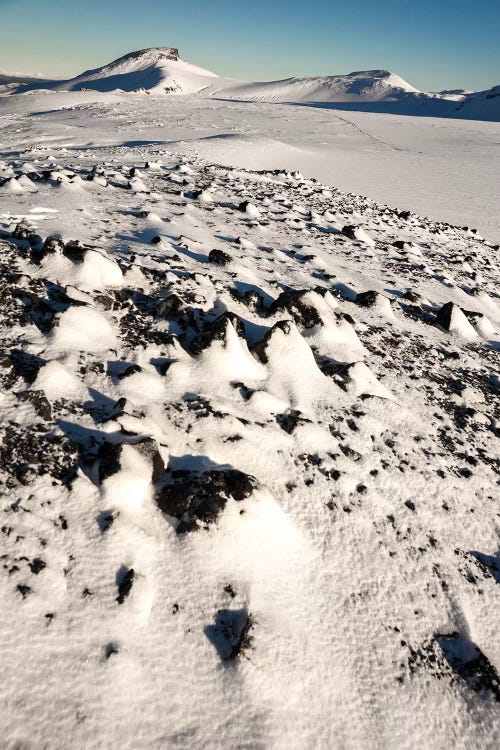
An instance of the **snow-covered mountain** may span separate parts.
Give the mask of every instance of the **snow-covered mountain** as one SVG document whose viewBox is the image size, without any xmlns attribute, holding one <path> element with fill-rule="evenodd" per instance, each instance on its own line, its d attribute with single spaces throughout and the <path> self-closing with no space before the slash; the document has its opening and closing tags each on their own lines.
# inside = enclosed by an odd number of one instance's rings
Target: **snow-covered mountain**
<svg viewBox="0 0 500 750">
<path fill-rule="evenodd" d="M 42 76 L 30 75 L 13 74 L 2 72 L 0 72 L 0 94 L 5 94 L 18 91 L 20 87 L 36 83 L 40 85 L 42 81 L 45 81 Z"/>
<path fill-rule="evenodd" d="M 464 117 L 468 119 L 474 119 L 500 121 L 500 84 L 488 90 L 472 93 L 460 102 L 456 108 L 457 116 Z"/>
<path fill-rule="evenodd" d="M 418 90 L 398 75 L 386 70 L 371 70 L 354 72 L 344 75 L 309 77 L 297 77 L 276 81 L 239 84 L 227 87 L 224 92 L 226 96 L 260 100 L 306 102 L 334 102 L 393 101 L 406 94 L 419 94 Z"/>
<path fill-rule="evenodd" d="M 492 120 L 500 120 L 500 108 L 495 87 L 489 91 L 472 94 L 461 89 L 424 94 L 397 74 L 387 70 L 358 71 L 342 75 L 295 77 L 277 81 L 257 82 L 245 82 L 222 76 L 181 59 L 177 47 L 158 47 L 131 52 L 104 66 L 89 70 L 73 78 L 62 80 L 0 81 L 0 93 L 27 93 L 43 89 L 55 91 L 142 92 L 155 95 L 186 95 L 198 94 L 204 97 L 238 100 L 334 105 L 341 109 L 348 109 L 410 115 Z"/>
<path fill-rule="evenodd" d="M 104 66 L 89 70 L 72 79 L 43 84 L 46 89 L 77 91 L 86 88 L 103 92 L 120 90 L 128 92 L 143 90 L 150 93 L 184 94 L 195 93 L 205 88 L 218 77 L 215 73 L 187 62 L 180 58 L 178 49 L 171 47 L 165 48 L 149 48 L 127 54 Z M 39 88 L 39 85 L 32 85 L 30 89 Z"/>
</svg>

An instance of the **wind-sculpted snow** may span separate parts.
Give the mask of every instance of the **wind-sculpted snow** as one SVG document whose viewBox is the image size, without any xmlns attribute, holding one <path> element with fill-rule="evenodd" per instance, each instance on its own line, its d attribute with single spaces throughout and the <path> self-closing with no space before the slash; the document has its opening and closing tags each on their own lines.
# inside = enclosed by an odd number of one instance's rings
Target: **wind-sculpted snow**
<svg viewBox="0 0 500 750">
<path fill-rule="evenodd" d="M 323 185 L 296 172 L 249 172 L 173 154 L 161 146 L 77 148 L 55 159 L 34 147 L 0 163 L 0 456 L 1 506 L 0 737 L 7 748 L 398 748 L 498 748 L 499 738 L 499 591 L 498 478 L 500 322 L 498 248 L 473 229 L 437 222 Z"/>
</svg>

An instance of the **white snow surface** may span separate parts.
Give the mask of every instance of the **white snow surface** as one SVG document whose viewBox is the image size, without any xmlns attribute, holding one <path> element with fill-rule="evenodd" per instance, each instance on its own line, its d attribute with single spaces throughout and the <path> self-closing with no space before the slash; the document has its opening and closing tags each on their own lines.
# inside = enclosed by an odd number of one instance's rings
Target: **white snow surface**
<svg viewBox="0 0 500 750">
<path fill-rule="evenodd" d="M 58 91 L 0 98 L 0 450 L 1 512 L 0 743 L 5 748 L 272 749 L 496 750 L 500 743 L 499 630 L 500 537 L 498 524 L 500 303 L 495 186 L 497 125 L 258 103 L 247 104 L 192 97 L 161 98 L 132 94 Z"/>
</svg>

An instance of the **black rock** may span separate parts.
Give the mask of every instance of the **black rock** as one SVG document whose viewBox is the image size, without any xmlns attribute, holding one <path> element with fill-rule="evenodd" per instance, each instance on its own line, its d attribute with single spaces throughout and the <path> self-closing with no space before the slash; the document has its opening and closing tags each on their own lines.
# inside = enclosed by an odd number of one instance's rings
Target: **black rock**
<svg viewBox="0 0 500 750">
<path fill-rule="evenodd" d="M 121 444 L 117 443 L 104 442 L 99 448 L 98 457 L 100 461 L 98 475 L 99 473 L 99 481 L 102 482 L 109 477 L 119 472 L 121 468 L 120 461 L 122 446 Z"/>
<path fill-rule="evenodd" d="M 290 435 L 298 425 L 301 424 L 310 423 L 310 420 L 303 417 L 300 411 L 292 409 L 289 409 L 286 413 L 276 415 L 276 420 L 282 429 Z"/>
<path fill-rule="evenodd" d="M 99 479 L 101 483 L 121 470 L 121 457 L 124 444 L 132 445 L 135 449 L 148 460 L 151 465 L 151 481 L 155 482 L 159 480 L 165 471 L 165 466 L 162 458 L 160 454 L 155 440 L 145 437 L 135 442 L 123 443 L 117 443 L 105 442 L 99 447 L 98 456 L 100 462 L 98 471 Z"/>
<path fill-rule="evenodd" d="M 31 246 L 35 246 L 43 244 L 43 239 L 33 231 L 30 227 L 25 224 L 21 222 L 22 223 L 17 224 L 13 232 L 12 233 L 12 237 L 17 240 L 22 240 L 26 242 Z"/>
<path fill-rule="evenodd" d="M 40 558 L 34 558 L 29 564 L 30 569 L 33 574 L 37 575 L 46 567 L 46 563 Z"/>
<path fill-rule="evenodd" d="M 324 293 L 324 289 L 306 290 L 296 290 L 290 289 L 281 293 L 277 299 L 271 304 L 268 310 L 268 314 L 272 315 L 280 311 L 286 311 L 298 325 L 304 328 L 310 328 L 318 325 L 322 325 L 322 321 L 316 308 L 311 305 L 304 302 L 303 297 L 313 290 L 319 293 Z"/>
<path fill-rule="evenodd" d="M 154 317 L 165 319 L 176 318 L 184 314 L 186 310 L 186 306 L 183 300 L 179 296 L 174 293 L 161 300 L 154 309 Z"/>
<path fill-rule="evenodd" d="M 64 250 L 64 242 L 59 238 L 51 236 L 48 236 L 45 240 L 40 250 L 38 251 L 33 250 L 33 256 L 35 260 L 39 260 L 44 257 L 48 254 L 62 254 Z"/>
<path fill-rule="evenodd" d="M 31 587 L 22 584 L 18 584 L 16 588 L 17 590 L 21 595 L 23 599 L 25 599 L 27 595 L 31 593 L 32 591 Z"/>
<path fill-rule="evenodd" d="M 231 323 L 240 337 L 245 339 L 245 331 L 244 326 L 241 320 L 236 314 L 229 312 L 225 312 L 214 321 L 209 322 L 205 325 L 204 330 L 193 339 L 189 347 L 191 353 L 196 355 L 209 348 L 214 341 L 221 341 L 226 342 L 228 324 Z"/>
<path fill-rule="evenodd" d="M 83 245 L 77 240 L 71 241 L 65 244 L 63 254 L 72 261 L 76 263 L 80 263 L 83 262 L 85 254 L 89 248 Z"/>
<path fill-rule="evenodd" d="M 418 303 L 421 301 L 421 297 L 418 293 L 411 290 L 407 290 L 404 294 L 403 297 L 404 299 L 409 301 L 413 303 Z"/>
<path fill-rule="evenodd" d="M 39 357 L 18 349 L 10 351 L 9 359 L 17 376 L 22 376 L 28 383 L 32 383 L 36 378 L 40 369 L 45 363 L 45 361 Z"/>
<path fill-rule="evenodd" d="M 163 512 L 178 519 L 177 533 L 183 533 L 196 530 L 201 526 L 206 526 L 215 522 L 223 511 L 229 498 L 239 502 L 249 497 L 258 484 L 255 478 L 235 469 L 214 470 L 194 475 L 187 481 L 181 483 L 166 485 L 160 490 L 157 499 L 157 504 Z"/>
<path fill-rule="evenodd" d="M 259 312 L 264 312 L 265 308 L 265 300 L 263 296 L 256 290 L 251 289 L 246 291 L 241 295 L 237 297 L 250 309 Z"/>
<path fill-rule="evenodd" d="M 370 290 L 365 292 L 359 293 L 356 295 L 355 302 L 359 305 L 365 307 L 371 307 L 375 305 L 377 301 L 378 297 L 383 296 L 374 290 Z"/>
<path fill-rule="evenodd" d="M 230 255 L 221 250 L 217 249 L 210 250 L 210 252 L 208 257 L 209 261 L 215 264 L 220 265 L 225 265 L 231 262 L 232 258 Z"/>
<path fill-rule="evenodd" d="M 358 229 L 357 225 L 347 225 L 342 228 L 342 234 L 343 234 L 350 239 L 354 240 L 356 239 L 355 234 L 355 230 Z"/>
<path fill-rule="evenodd" d="M 452 314 L 455 306 L 453 302 L 450 301 L 441 307 L 436 314 L 435 322 L 439 325 L 446 330 L 449 330 Z"/>
<path fill-rule="evenodd" d="M 44 420 L 49 421 L 52 419 L 52 412 L 51 405 L 41 390 L 26 390 L 16 394 L 18 399 L 21 401 L 27 401 L 32 404 L 37 414 Z"/>
</svg>

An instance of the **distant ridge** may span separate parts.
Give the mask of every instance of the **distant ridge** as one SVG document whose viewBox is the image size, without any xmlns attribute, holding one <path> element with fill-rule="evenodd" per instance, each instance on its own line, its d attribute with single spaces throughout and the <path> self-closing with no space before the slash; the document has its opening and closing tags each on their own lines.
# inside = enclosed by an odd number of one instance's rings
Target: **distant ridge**
<svg viewBox="0 0 500 750">
<path fill-rule="evenodd" d="M 483 92 L 472 93 L 459 88 L 433 93 L 422 92 L 396 73 L 385 69 L 358 71 L 340 75 L 296 77 L 276 81 L 246 82 L 224 77 L 183 60 L 177 47 L 153 47 L 128 53 L 103 66 L 88 70 L 75 77 L 62 80 L 48 80 L 0 76 L 0 94 L 25 93 L 42 90 L 59 91 L 85 91 L 139 93 L 154 95 L 195 95 L 231 100 L 289 103 L 328 107 L 344 110 L 368 111 L 404 115 L 461 118 L 500 121 L 499 85 Z"/>
<path fill-rule="evenodd" d="M 403 94 L 414 93 L 421 93 L 414 87 L 398 75 L 387 70 L 354 71 L 345 75 L 309 77 L 295 77 L 279 81 L 241 84 L 234 87 L 228 87 L 225 93 L 230 96 L 243 96 L 250 99 L 261 99 L 277 101 L 348 102 L 394 100 Z"/>
</svg>

